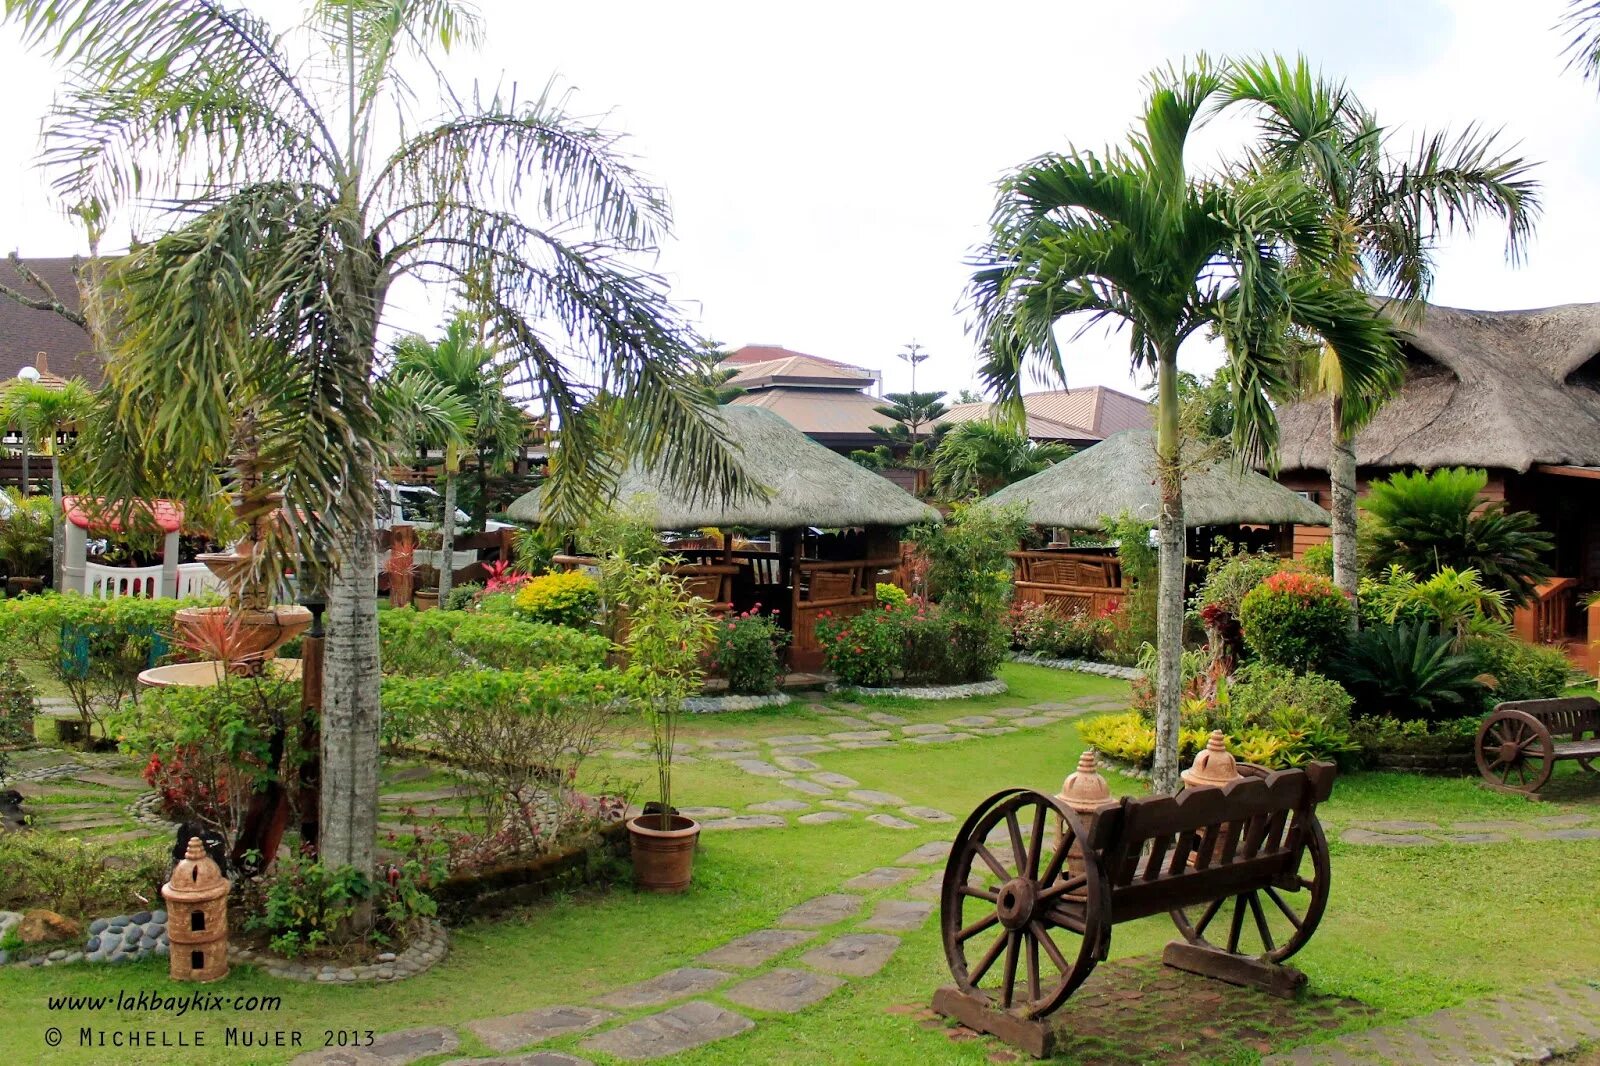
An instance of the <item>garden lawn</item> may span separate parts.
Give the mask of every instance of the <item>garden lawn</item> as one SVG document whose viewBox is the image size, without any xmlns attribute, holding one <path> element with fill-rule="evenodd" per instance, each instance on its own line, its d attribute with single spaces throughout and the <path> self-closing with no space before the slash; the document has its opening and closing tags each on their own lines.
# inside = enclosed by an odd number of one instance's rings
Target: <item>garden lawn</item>
<svg viewBox="0 0 1600 1066">
<path fill-rule="evenodd" d="M 818 826 L 705 833 L 691 891 L 679 897 L 641 896 L 626 888 L 550 901 L 500 921 L 453 929 L 451 955 L 429 974 L 389 986 L 309 986 L 271 979 L 243 966 L 210 992 L 284 997 L 278 1012 L 218 1012 L 180 1018 L 152 1012 L 50 1011 L 46 997 L 149 990 L 171 995 L 188 989 L 166 981 L 164 964 L 0 971 L 0 1052 L 26 1062 L 277 1063 L 294 1058 L 294 1050 L 244 1051 L 222 1047 L 225 1026 L 299 1030 L 309 1050 L 322 1046 L 324 1031 L 452 1025 L 546 1005 L 581 1004 L 623 985 L 665 972 L 745 932 L 769 926 L 781 912 L 930 841 L 947 840 L 973 805 L 1002 786 L 1025 785 L 1054 794 L 1082 750 L 1074 719 L 953 744 L 913 745 L 809 755 L 826 770 L 954 815 L 958 821 L 898 831 L 851 819 Z M 1537 819 L 1576 813 L 1600 823 L 1600 784 L 1566 786 L 1560 803 L 1534 803 L 1481 790 L 1473 780 L 1429 779 L 1397 774 L 1357 774 L 1342 778 L 1324 812 L 1332 842 L 1333 896 L 1317 935 L 1296 960 L 1317 992 L 1353 997 L 1375 1008 L 1377 1025 L 1501 991 L 1600 970 L 1600 926 L 1593 921 L 1600 841 L 1513 839 L 1505 843 L 1416 847 L 1357 846 L 1338 841 L 1344 827 L 1379 820 L 1516 822 L 1534 832 Z M 830 998 L 791 1016 L 733 1008 L 758 1022 L 751 1032 L 665 1060 L 672 1064 L 827 1063 L 985 1063 L 998 1045 L 987 1039 L 958 1044 L 887 1007 L 926 1004 L 935 987 L 948 982 L 934 913 L 875 977 L 852 979 Z M 1121 682 L 1009 664 L 1007 695 L 960 702 L 860 701 L 863 706 L 921 723 L 1088 695 L 1124 696 Z M 815 800 L 706 755 L 698 745 L 676 773 L 676 804 L 734 808 L 775 799 Z M 804 701 L 782 711 L 686 718 L 679 739 L 690 741 L 836 732 L 849 727 L 807 710 Z M 87 1050 L 74 1047 L 81 1027 L 206 1033 L 204 1049 Z M 1155 954 L 1175 934 L 1168 919 L 1155 917 L 1115 928 L 1112 956 Z M 649 784 L 649 761 L 597 758 L 591 776 Z M 572 1037 L 541 1045 L 605 1064 L 613 1062 Z M 909 884 L 864 894 L 897 900 L 939 868 L 925 865 Z M 1216 1062 L 1253 1062 L 1258 1052 L 1222 1042 Z M 491 1052 L 463 1029 L 461 1050 L 426 1062 Z M 794 964 L 807 943 L 748 973 Z M 51 1051 L 42 1039 L 50 1025 L 66 1031 L 65 1046 Z M 1140 782 L 1111 773 L 1116 793 L 1138 792 Z M 853 919 L 822 931 L 813 944 L 854 928 Z"/>
</svg>

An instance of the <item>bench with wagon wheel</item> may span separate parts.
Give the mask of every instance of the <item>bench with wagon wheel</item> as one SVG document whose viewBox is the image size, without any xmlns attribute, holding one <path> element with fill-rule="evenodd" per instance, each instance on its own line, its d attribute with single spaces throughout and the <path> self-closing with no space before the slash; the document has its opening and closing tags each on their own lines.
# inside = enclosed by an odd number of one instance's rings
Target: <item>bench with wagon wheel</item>
<svg viewBox="0 0 1600 1066">
<path fill-rule="evenodd" d="M 1598 772 L 1593 763 L 1600 758 L 1600 702 L 1591 696 L 1506 702 L 1498 705 L 1482 723 L 1475 742 L 1475 757 L 1483 778 L 1494 788 L 1532 796 L 1548 782 L 1555 763 L 1562 760 L 1576 760 L 1585 771 Z"/>
<path fill-rule="evenodd" d="M 1240 763 L 1241 779 L 1223 787 L 1189 788 L 1176 797 L 1126 799 L 1105 805 L 1088 819 L 1055 797 L 1018 787 L 997 793 L 973 810 L 953 844 L 941 891 L 941 926 L 946 956 L 955 983 L 936 992 L 933 1008 L 971 1028 L 987 1032 L 1039 1057 L 1050 1055 L 1055 1037 L 1049 1018 L 1108 955 L 1113 924 L 1168 912 L 1183 938 L 1168 945 L 1162 960 L 1170 966 L 1289 997 L 1306 980 L 1302 974 L 1282 964 L 1309 941 L 1327 904 L 1330 876 L 1328 848 L 1315 808 L 1330 796 L 1336 770 L 1330 763 L 1312 763 L 1301 769 L 1272 772 Z"/>
</svg>

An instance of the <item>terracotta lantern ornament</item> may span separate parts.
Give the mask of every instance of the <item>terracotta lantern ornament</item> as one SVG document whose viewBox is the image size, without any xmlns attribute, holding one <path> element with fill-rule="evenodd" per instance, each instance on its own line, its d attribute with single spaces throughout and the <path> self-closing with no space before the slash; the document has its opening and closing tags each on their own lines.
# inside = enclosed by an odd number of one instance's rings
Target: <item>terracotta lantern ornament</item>
<svg viewBox="0 0 1600 1066">
<path fill-rule="evenodd" d="M 1086 749 L 1080 756 L 1077 769 L 1064 780 L 1058 799 L 1078 814 L 1085 834 L 1092 833 L 1095 819 L 1099 811 L 1113 802 L 1108 782 L 1098 771 L 1094 749 Z M 1075 839 L 1068 852 L 1067 869 L 1069 878 L 1083 876 L 1082 839 Z M 1056 833 L 1056 847 L 1060 847 L 1065 835 L 1065 827 L 1058 822 Z M 1068 893 L 1069 897 L 1080 898 L 1085 894 L 1081 891 Z"/>
<path fill-rule="evenodd" d="M 197 835 L 190 839 L 185 856 L 174 867 L 171 880 L 160 889 L 168 907 L 169 966 L 171 979 L 180 981 L 211 982 L 222 979 L 228 974 L 227 900 L 231 887 L 215 862 L 209 857 Z"/>
<path fill-rule="evenodd" d="M 1211 732 L 1204 748 L 1197 754 L 1191 767 L 1180 774 L 1186 788 L 1222 787 L 1245 778 L 1239 771 L 1236 759 L 1227 749 L 1226 736 L 1221 730 Z M 1227 822 L 1218 826 L 1210 843 L 1208 863 L 1215 863 L 1222 856 L 1231 828 Z M 1203 842 L 1189 857 L 1189 864 L 1197 866 L 1200 853 L 1205 850 Z"/>
</svg>

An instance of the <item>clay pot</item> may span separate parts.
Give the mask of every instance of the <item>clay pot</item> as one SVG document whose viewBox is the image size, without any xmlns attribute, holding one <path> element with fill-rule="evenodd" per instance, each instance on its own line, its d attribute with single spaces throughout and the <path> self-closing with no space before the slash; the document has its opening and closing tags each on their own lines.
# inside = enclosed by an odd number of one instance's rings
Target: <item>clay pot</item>
<svg viewBox="0 0 1600 1066">
<path fill-rule="evenodd" d="M 6 593 L 9 598 L 14 598 L 23 594 L 37 594 L 43 591 L 44 585 L 44 579 L 39 577 L 7 577 L 6 582 Z"/>
<path fill-rule="evenodd" d="M 437 608 L 439 604 L 439 594 L 436 588 L 431 590 L 419 590 L 414 592 L 412 602 L 415 610 L 419 612 Z"/>
<path fill-rule="evenodd" d="M 668 816 L 669 829 L 662 830 L 660 816 L 652 814 L 631 819 L 626 823 L 630 836 L 636 886 L 641 890 L 666 894 L 679 893 L 687 888 L 691 880 L 693 860 L 700 829 L 699 824 L 691 818 L 680 815 Z"/>
</svg>

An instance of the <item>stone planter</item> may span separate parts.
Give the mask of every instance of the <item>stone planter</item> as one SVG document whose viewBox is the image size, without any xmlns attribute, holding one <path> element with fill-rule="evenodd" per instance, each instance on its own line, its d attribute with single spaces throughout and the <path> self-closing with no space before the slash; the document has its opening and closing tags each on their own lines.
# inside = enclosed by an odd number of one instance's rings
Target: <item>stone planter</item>
<svg viewBox="0 0 1600 1066">
<path fill-rule="evenodd" d="M 631 819 L 626 823 L 631 841 L 632 859 L 637 887 L 645 891 L 666 894 L 683 892 L 691 882 L 693 859 L 700 831 L 699 823 L 681 814 L 668 816 L 669 829 L 660 829 L 661 816 L 652 814 Z"/>
<path fill-rule="evenodd" d="M 420 612 L 435 609 L 439 606 L 439 593 L 436 589 L 414 591 L 412 603 L 416 611 Z"/>
</svg>

